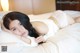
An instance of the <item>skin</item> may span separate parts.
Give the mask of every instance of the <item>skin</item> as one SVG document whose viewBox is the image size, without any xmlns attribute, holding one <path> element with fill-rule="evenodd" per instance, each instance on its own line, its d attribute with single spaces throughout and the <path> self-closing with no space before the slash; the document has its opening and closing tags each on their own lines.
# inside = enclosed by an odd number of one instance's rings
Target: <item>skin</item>
<svg viewBox="0 0 80 53">
<path fill-rule="evenodd" d="M 28 30 L 27 30 L 22 26 L 24 25 L 20 25 L 22 24 L 17 20 L 14 20 L 13 22 L 12 20 L 9 26 L 10 29 L 12 33 L 13 33 L 20 36 L 26 37 L 27 34 L 28 36 Z"/>
<path fill-rule="evenodd" d="M 78 17 L 74 19 L 76 21 L 74 22 L 80 23 L 80 17 Z"/>
<path fill-rule="evenodd" d="M 40 42 L 41 41 L 45 42 L 44 38 L 43 37 L 44 35 L 48 33 L 49 30 L 47 25 L 44 23 L 39 21 L 36 21 L 32 22 L 32 24 L 33 26 L 41 36 L 36 39 L 36 42 Z"/>
<path fill-rule="evenodd" d="M 47 25 L 44 23 L 39 21 L 35 21 L 33 22 L 32 23 L 33 27 L 35 28 L 40 35 L 44 35 L 48 33 L 49 30 Z"/>
<path fill-rule="evenodd" d="M 10 21 L 9 27 L 11 32 L 16 35 L 21 36 L 25 42 L 26 42 L 30 44 L 31 43 L 30 39 L 25 38 L 25 37 L 29 36 L 28 33 L 29 33 L 28 30 L 27 30 L 22 26 L 24 25 L 20 25 L 22 24 L 17 20 L 12 20 L 14 21 Z M 41 36 L 37 38 L 34 40 L 38 43 L 44 41 L 44 38 Z M 24 38 L 23 38 L 23 37 L 24 37 Z"/>
</svg>

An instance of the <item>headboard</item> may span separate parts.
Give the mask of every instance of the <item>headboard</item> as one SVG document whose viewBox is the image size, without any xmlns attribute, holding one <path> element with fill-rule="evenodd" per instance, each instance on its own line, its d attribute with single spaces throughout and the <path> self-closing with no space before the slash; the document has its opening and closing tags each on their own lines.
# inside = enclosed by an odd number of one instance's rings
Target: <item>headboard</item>
<svg viewBox="0 0 80 53">
<path fill-rule="evenodd" d="M 12 11 L 18 11 L 28 14 L 39 14 L 48 12 L 55 11 L 55 0 L 9 0 L 9 10 Z"/>
</svg>

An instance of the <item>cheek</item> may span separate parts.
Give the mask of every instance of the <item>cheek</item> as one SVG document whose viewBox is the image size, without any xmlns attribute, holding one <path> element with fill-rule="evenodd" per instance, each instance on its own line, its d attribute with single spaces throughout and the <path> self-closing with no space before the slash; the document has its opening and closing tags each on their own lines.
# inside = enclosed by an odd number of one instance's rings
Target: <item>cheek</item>
<svg viewBox="0 0 80 53">
<path fill-rule="evenodd" d="M 20 35 L 20 32 L 16 31 L 12 31 L 12 33 L 16 35 Z"/>
<path fill-rule="evenodd" d="M 27 29 L 26 30 L 23 26 L 21 27 L 24 32 L 26 32 L 27 35 L 29 33 Z"/>
<path fill-rule="evenodd" d="M 26 30 L 26 33 L 29 34 L 28 30 Z"/>
</svg>

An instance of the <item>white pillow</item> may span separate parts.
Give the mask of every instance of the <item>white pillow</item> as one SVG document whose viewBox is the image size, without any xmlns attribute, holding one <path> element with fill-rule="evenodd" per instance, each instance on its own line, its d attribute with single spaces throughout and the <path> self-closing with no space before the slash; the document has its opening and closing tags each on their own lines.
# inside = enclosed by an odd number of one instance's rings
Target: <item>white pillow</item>
<svg viewBox="0 0 80 53">
<path fill-rule="evenodd" d="M 0 19 L 2 19 L 4 15 L 12 11 L 1 11 L 0 14 Z"/>
<path fill-rule="evenodd" d="M 13 44 L 17 44 L 23 46 L 27 46 L 28 47 L 29 46 L 30 48 L 30 45 L 23 41 L 19 36 L 11 34 L 12 33 L 8 33 L 4 31 L 1 31 L 0 34 L 0 44 L 8 44 L 6 45 Z"/>
<path fill-rule="evenodd" d="M 65 13 L 63 11 L 59 10 L 58 10 L 56 11 L 55 11 L 51 17 L 48 19 L 51 19 L 57 24 L 59 28 L 62 28 L 68 26 L 70 24 L 74 23 L 74 20 Z"/>
<path fill-rule="evenodd" d="M 2 46 L 6 46 L 7 47 L 7 51 L 5 51 L 5 52 L 0 50 L 0 53 L 17 53 L 23 49 L 25 47 L 29 48 L 27 44 L 17 37 L 15 35 L 7 33 L 3 31 L 0 31 L 0 49 L 2 49 Z"/>
<path fill-rule="evenodd" d="M 68 15 L 74 19 L 75 19 L 75 18 L 80 16 L 80 11 L 68 10 L 64 10 L 66 11 L 62 11 L 64 12 Z"/>
<path fill-rule="evenodd" d="M 10 42 L 14 43 L 15 42 L 19 42 L 16 40 L 18 40 L 15 35 L 14 35 L 10 33 L 4 32 L 6 31 L 1 31 L 0 34 L 0 43 L 6 43 Z"/>
</svg>

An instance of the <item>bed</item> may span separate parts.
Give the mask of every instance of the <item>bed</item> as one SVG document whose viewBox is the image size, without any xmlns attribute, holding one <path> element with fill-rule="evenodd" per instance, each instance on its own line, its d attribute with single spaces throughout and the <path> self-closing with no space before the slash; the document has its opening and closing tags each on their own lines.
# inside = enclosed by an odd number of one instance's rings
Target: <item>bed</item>
<svg viewBox="0 0 80 53">
<path fill-rule="evenodd" d="M 31 22 L 38 21 L 39 21 L 43 22 L 47 24 L 49 28 L 49 32 L 51 32 L 47 35 L 54 35 L 50 37 L 49 37 L 46 42 L 35 47 L 28 47 L 23 41 L 12 34 L 10 34 L 0 28 L 0 53 L 80 53 L 80 22 L 76 22 L 75 19 L 76 18 L 80 16 L 80 12 L 78 11 L 68 11 L 70 10 L 64 11 L 60 10 L 56 10 L 56 11 L 43 14 L 35 15 L 31 14 L 33 15 L 28 15 L 30 18 Z M 1 20 L 4 15 L 5 14 L 9 12 L 0 12 L 0 23 L 3 21 Z M 1 24 L 0 26 L 1 28 Z M 5 49 L 6 48 L 8 49 Z"/>
</svg>

